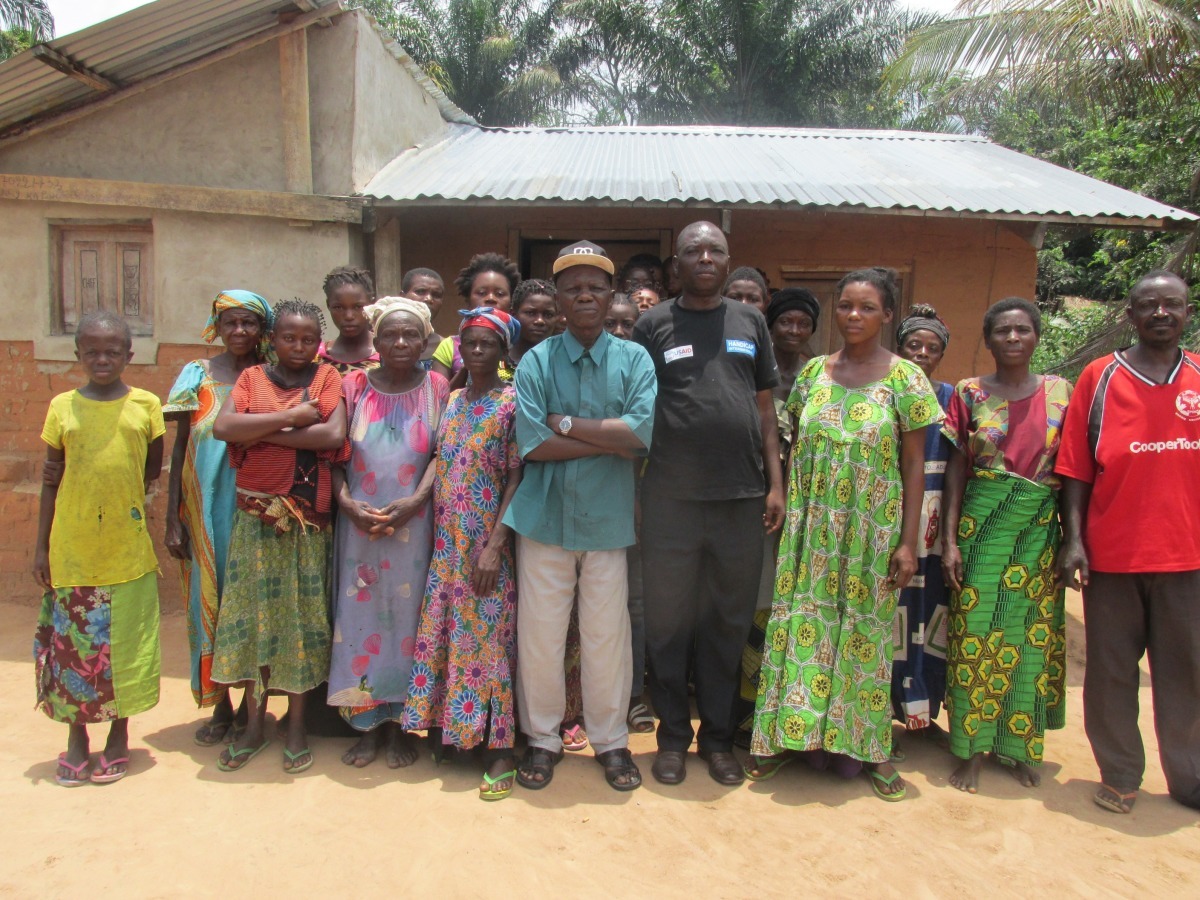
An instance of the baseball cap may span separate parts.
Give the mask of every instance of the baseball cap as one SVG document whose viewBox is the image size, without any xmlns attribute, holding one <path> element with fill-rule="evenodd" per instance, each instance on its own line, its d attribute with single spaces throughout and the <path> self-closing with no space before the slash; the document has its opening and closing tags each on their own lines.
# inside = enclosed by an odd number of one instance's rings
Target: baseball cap
<svg viewBox="0 0 1200 900">
<path fill-rule="evenodd" d="M 583 240 L 562 249 L 554 263 L 552 269 L 554 276 L 570 267 L 582 265 L 594 266 L 605 271 L 610 275 L 615 275 L 615 268 L 604 249 L 589 241 Z"/>
</svg>

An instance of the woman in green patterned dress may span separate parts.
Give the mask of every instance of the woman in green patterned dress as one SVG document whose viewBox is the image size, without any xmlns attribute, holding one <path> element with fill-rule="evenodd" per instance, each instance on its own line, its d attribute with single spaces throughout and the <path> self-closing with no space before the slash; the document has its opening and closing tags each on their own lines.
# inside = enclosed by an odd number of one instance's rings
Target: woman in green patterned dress
<svg viewBox="0 0 1200 900">
<path fill-rule="evenodd" d="M 884 328 L 893 320 L 898 292 L 894 271 L 876 268 L 852 272 L 840 282 L 833 315 L 845 346 L 838 352 L 814 359 L 801 370 L 786 407 L 795 421 L 785 524 L 779 552 L 774 602 L 766 634 L 747 777 L 764 781 L 803 751 L 815 765 L 853 772 L 864 764 L 876 795 L 890 802 L 904 799 L 906 787 L 891 763 L 891 662 L 897 595 L 915 573 L 922 489 L 925 428 L 944 418 L 928 379 L 917 366 L 890 353 L 879 341 Z"/>
<path fill-rule="evenodd" d="M 957 543 L 947 540 L 941 561 L 951 597 L 949 609 L 946 702 L 951 753 L 963 760 L 950 777 L 951 785 L 965 792 L 976 793 L 984 754 L 989 751 L 1024 787 L 1038 786 L 1046 730 L 1063 727 L 1065 720 L 1065 615 L 1063 590 L 1054 580 L 1061 531 L 1058 514 L 1058 480 L 1054 468 L 1072 385 L 1062 377 L 1032 374 L 1029 363 L 1040 339 L 1041 321 L 1037 306 L 1020 298 L 1006 298 L 989 307 L 983 325 L 985 344 L 995 359 L 996 373 L 965 379 L 955 387 L 943 431 L 956 449 L 947 467 L 943 499 L 943 534 L 957 534 Z"/>
</svg>

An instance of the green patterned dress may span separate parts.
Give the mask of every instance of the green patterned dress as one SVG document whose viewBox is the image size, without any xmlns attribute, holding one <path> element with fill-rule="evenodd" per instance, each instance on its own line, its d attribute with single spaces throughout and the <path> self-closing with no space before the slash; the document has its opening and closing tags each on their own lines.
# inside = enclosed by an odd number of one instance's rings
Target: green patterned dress
<svg viewBox="0 0 1200 900">
<path fill-rule="evenodd" d="M 789 473 L 786 517 L 779 551 L 774 602 L 766 633 L 751 749 L 756 756 L 821 749 L 875 764 L 889 760 L 891 744 L 891 668 L 897 594 L 885 584 L 891 554 L 899 542 L 901 519 L 900 433 L 942 422 L 943 414 L 928 379 L 916 365 L 898 358 L 884 379 L 852 390 L 834 382 L 826 372 L 824 356 L 805 365 L 789 398 L 788 411 L 798 421 L 798 435 Z"/>
</svg>

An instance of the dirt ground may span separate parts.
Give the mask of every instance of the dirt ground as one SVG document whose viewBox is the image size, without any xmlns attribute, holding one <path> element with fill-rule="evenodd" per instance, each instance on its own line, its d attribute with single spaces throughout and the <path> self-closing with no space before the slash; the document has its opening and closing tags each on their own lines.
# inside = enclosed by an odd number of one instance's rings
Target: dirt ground
<svg viewBox="0 0 1200 900">
<path fill-rule="evenodd" d="M 64 790 L 53 783 L 56 754 L 65 747 L 66 729 L 33 710 L 31 643 L 35 611 L 28 605 L 0 604 L 0 711 L 11 726 L 0 733 L 0 807 L 4 837 L 0 865 L 1 896 L 246 897 L 344 896 L 391 889 L 407 896 L 449 897 L 493 896 L 708 898 L 768 897 L 821 894 L 921 897 L 988 895 L 1200 897 L 1200 815 L 1167 798 L 1151 726 L 1148 682 L 1143 683 L 1143 730 L 1151 763 L 1135 813 L 1118 817 L 1091 804 L 1096 769 L 1083 733 L 1080 700 L 1083 665 L 1078 597 L 1071 600 L 1069 726 L 1048 736 L 1043 786 L 1027 791 L 997 768 L 987 766 L 980 795 L 966 796 L 947 785 L 951 758 L 924 741 L 908 741 L 902 771 L 909 784 L 907 801 L 888 805 L 873 797 L 865 777 L 845 782 L 796 764 L 765 784 L 726 788 L 716 785 L 693 755 L 684 785 L 665 789 L 650 778 L 654 737 L 636 734 L 631 745 L 645 777 L 643 789 L 622 795 L 607 788 L 590 752 L 568 755 L 549 788 L 485 805 L 476 797 L 479 769 L 464 763 L 434 769 L 426 752 L 413 767 L 395 772 L 378 763 L 359 771 L 340 764 L 346 739 L 314 738 L 315 767 L 295 779 L 282 773 L 279 741 L 236 775 L 215 768 L 217 750 L 195 747 L 190 737 L 203 715 L 193 708 L 188 688 L 185 621 L 177 614 L 163 619 L 164 679 L 160 706 L 133 720 L 131 774 L 120 784 Z M 92 750 L 102 749 L 104 730 L 93 730 Z"/>
</svg>

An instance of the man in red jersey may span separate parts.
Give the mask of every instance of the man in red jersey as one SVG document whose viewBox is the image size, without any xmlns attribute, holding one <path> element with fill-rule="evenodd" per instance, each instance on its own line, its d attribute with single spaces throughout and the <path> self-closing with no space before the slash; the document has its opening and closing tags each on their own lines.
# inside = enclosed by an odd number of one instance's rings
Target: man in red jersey
<svg viewBox="0 0 1200 900">
<path fill-rule="evenodd" d="M 1059 577 L 1083 592 L 1088 661 L 1084 685 L 1085 728 L 1102 777 L 1094 802 L 1116 813 L 1132 811 L 1146 763 L 1138 722 L 1139 660 L 1147 652 L 1153 679 L 1153 704 L 1161 763 L 1172 798 L 1200 810 L 1200 357 L 1182 351 L 1179 343 L 1191 311 L 1187 284 L 1174 273 L 1154 270 L 1138 281 L 1129 295 L 1126 313 L 1139 338 L 1132 346 L 1092 362 L 1081 375 L 1067 413 L 1056 470 L 1062 476 L 1064 541 L 1059 558 Z"/>
</svg>

